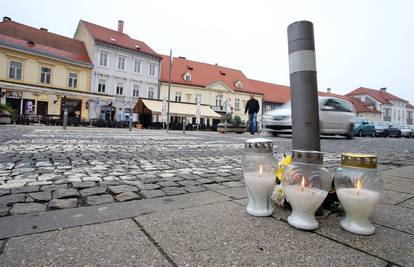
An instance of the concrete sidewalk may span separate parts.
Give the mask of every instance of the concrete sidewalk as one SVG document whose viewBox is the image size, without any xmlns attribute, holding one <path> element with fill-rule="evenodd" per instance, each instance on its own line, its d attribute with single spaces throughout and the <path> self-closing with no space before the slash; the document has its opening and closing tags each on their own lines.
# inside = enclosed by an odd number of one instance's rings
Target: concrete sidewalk
<svg viewBox="0 0 414 267">
<path fill-rule="evenodd" d="M 408 166 L 384 171 L 385 189 L 379 205 L 372 219 L 378 229 L 374 236 L 358 236 L 342 230 L 339 226 L 340 217 L 336 214 L 325 213 L 319 220 L 320 228 L 312 233 L 295 229 L 287 224 L 286 219 L 291 211 L 279 209 L 275 210 L 273 217 L 261 218 L 246 215 L 245 208 L 247 201 L 244 187 L 239 187 L 153 199 L 46 212 L 38 214 L 12 216 L 0 218 L 0 266 L 170 266 L 229 266 L 267 266 L 271 265 L 286 266 L 310 265 L 321 266 L 414 266 L 414 166 Z"/>
</svg>

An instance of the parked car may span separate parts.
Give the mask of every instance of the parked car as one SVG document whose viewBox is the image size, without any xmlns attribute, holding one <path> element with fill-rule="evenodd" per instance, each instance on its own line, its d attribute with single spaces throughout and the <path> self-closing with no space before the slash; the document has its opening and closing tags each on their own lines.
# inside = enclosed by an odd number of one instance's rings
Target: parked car
<svg viewBox="0 0 414 267">
<path fill-rule="evenodd" d="M 413 137 L 412 133 L 413 129 L 409 126 L 402 126 L 400 127 L 401 129 L 401 136 L 408 138 L 409 138 Z"/>
<path fill-rule="evenodd" d="M 370 120 L 362 118 L 358 118 L 356 121 L 356 123 L 353 130 L 354 135 L 361 136 L 359 137 L 366 136 L 375 136 L 375 127 L 374 123 Z"/>
<path fill-rule="evenodd" d="M 353 137 L 353 129 L 356 119 L 356 114 L 352 104 L 350 102 L 340 99 L 332 97 L 318 97 L 319 107 L 320 133 L 324 135 L 343 135 L 350 139 Z M 282 133 L 292 133 L 291 106 L 291 102 L 289 101 L 280 108 L 267 112 L 263 116 L 263 120 L 264 130 L 271 132 L 275 136 Z"/>
<path fill-rule="evenodd" d="M 375 124 L 375 134 L 376 136 L 389 137 L 387 136 L 394 137 L 401 137 L 401 131 L 398 127 L 394 126 L 391 122 L 382 122 Z"/>
</svg>

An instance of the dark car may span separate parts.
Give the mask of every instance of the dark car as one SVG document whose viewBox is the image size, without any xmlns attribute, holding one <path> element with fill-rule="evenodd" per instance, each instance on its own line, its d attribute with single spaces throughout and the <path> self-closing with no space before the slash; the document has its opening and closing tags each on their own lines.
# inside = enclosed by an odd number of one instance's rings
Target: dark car
<svg viewBox="0 0 414 267">
<path fill-rule="evenodd" d="M 362 118 L 358 118 L 356 121 L 356 123 L 353 129 L 353 133 L 354 135 L 362 137 L 363 136 L 374 136 L 375 132 L 375 126 L 371 120 L 366 119 Z"/>
<path fill-rule="evenodd" d="M 400 138 L 401 136 L 401 129 L 400 129 L 396 126 L 395 126 L 390 122 L 381 122 L 375 125 L 375 136 L 390 137 L 396 137 Z"/>
</svg>

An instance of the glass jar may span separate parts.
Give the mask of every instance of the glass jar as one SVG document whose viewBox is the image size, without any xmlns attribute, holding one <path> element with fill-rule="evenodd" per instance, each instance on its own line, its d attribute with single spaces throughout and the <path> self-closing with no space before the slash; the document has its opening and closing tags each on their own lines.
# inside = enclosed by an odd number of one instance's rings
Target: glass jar
<svg viewBox="0 0 414 267">
<path fill-rule="evenodd" d="M 316 151 L 310 151 L 292 150 L 292 157 L 293 163 L 284 168 L 282 185 L 285 191 L 287 200 L 290 204 L 292 208 L 292 212 L 288 219 L 289 224 L 297 228 L 307 230 L 313 230 L 318 227 L 318 223 L 315 218 L 315 211 L 319 208 L 326 197 L 329 191 L 331 184 L 333 178 L 329 171 L 323 167 L 323 153 Z"/>
<path fill-rule="evenodd" d="M 275 172 L 276 160 L 273 154 L 273 144 L 271 140 L 260 138 L 256 138 L 245 141 L 245 152 L 242 161 L 243 174 L 249 201 L 247 208 L 247 213 L 254 216 L 269 216 L 273 214 L 273 209 L 271 201 L 271 197 L 275 182 Z"/>
<path fill-rule="evenodd" d="M 362 235 L 370 235 L 375 233 L 375 227 L 369 220 L 369 216 L 373 214 L 383 188 L 383 180 L 377 169 L 377 159 L 376 155 L 364 154 L 342 153 L 341 158 L 341 166 L 336 170 L 334 180 L 337 196 L 346 213 L 345 218 L 340 221 L 341 227 L 350 232 Z"/>
</svg>

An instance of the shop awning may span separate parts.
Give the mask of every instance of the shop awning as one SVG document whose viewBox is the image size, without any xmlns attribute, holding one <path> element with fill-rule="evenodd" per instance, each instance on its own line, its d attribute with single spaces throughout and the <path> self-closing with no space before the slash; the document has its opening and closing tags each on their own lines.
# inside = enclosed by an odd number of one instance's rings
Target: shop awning
<svg viewBox="0 0 414 267">
<path fill-rule="evenodd" d="M 0 81 L 0 87 L 5 89 L 31 92 L 32 93 L 39 93 L 48 94 L 65 95 L 68 97 L 86 97 L 91 100 L 98 100 L 96 99 L 105 100 L 113 100 L 113 97 L 108 95 L 104 95 L 93 93 L 82 91 L 71 90 L 56 88 L 36 86 L 32 85 L 24 84 L 20 84 L 3 81 Z"/>
<path fill-rule="evenodd" d="M 148 99 L 140 99 L 136 104 L 133 110 L 134 113 L 140 113 L 158 115 L 162 115 L 162 110 L 163 102 L 162 100 Z M 170 101 L 170 116 L 191 117 L 195 117 L 196 111 L 196 104 L 176 102 Z M 220 119 L 222 116 L 214 111 L 207 105 L 201 105 L 200 108 L 201 117 L 206 118 Z"/>
</svg>

